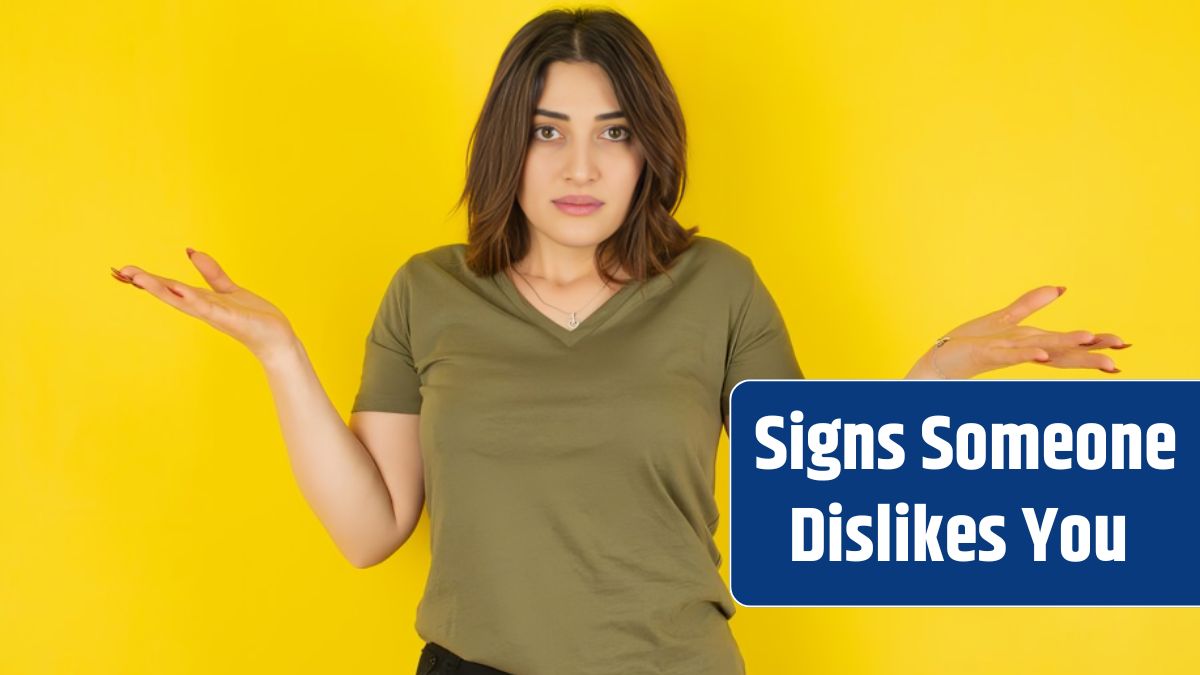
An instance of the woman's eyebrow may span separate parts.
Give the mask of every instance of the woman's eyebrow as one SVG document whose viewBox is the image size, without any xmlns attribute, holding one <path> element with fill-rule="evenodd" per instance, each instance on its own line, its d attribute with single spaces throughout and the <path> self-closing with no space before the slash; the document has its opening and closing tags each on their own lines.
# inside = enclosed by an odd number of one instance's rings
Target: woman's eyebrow
<svg viewBox="0 0 1200 675">
<path fill-rule="evenodd" d="M 570 117 L 563 113 L 537 108 L 534 113 L 541 115 L 566 121 L 570 121 Z M 618 118 L 625 118 L 624 112 L 618 110 L 597 115 L 594 119 L 597 121 Z"/>
</svg>

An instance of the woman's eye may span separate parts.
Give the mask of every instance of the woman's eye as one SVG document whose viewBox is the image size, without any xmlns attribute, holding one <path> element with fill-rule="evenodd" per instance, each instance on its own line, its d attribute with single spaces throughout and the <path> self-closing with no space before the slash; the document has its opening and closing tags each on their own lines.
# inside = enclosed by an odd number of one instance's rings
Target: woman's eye
<svg viewBox="0 0 1200 675">
<path fill-rule="evenodd" d="M 621 142 L 628 141 L 631 135 L 631 130 L 623 126 L 609 127 L 603 132 L 609 140 L 617 141 Z M 546 133 L 554 134 L 558 133 L 554 127 L 543 125 L 534 128 L 534 137 L 540 140 L 553 140 L 555 137 Z M 619 132 L 619 138 L 613 138 L 610 132 Z"/>
<path fill-rule="evenodd" d="M 623 132 L 623 135 L 619 138 L 611 140 L 622 140 L 620 141 L 628 140 L 631 132 L 627 127 L 621 126 L 612 127 L 607 130 L 606 129 L 606 133 L 610 132 L 615 131 Z"/>
</svg>

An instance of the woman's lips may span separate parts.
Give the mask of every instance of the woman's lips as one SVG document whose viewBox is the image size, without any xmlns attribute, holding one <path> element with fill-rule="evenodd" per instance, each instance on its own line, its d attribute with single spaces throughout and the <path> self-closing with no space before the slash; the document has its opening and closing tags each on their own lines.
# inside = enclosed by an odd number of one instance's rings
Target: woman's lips
<svg viewBox="0 0 1200 675">
<path fill-rule="evenodd" d="M 590 214 L 596 211 L 603 205 L 602 203 L 582 204 L 574 204 L 558 201 L 553 202 L 560 211 L 568 214 L 581 216 Z"/>
</svg>

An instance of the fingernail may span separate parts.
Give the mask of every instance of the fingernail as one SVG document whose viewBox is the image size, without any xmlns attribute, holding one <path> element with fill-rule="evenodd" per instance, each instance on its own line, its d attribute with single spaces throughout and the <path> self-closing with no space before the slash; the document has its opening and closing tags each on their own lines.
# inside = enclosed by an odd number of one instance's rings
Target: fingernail
<svg viewBox="0 0 1200 675">
<path fill-rule="evenodd" d="M 1065 292 L 1066 288 L 1066 287 L 1059 286 L 1058 288 L 1057 286 L 1058 294 L 1060 296 Z"/>
<path fill-rule="evenodd" d="M 187 255 L 191 258 L 195 252 L 195 250 L 189 247 L 187 248 L 186 249 Z"/>
<path fill-rule="evenodd" d="M 1101 341 L 1098 337 L 1092 340 L 1092 341 L 1084 343 L 1081 343 L 1080 346 L 1092 346 L 1099 343 Z"/>
<path fill-rule="evenodd" d="M 114 267 L 109 266 L 112 272 L 118 279 L 127 282 L 131 280 L 124 275 Z"/>
<path fill-rule="evenodd" d="M 1045 363 L 1050 361 L 1052 359 L 1048 358 L 1036 358 L 1035 361 L 1041 363 Z"/>
<path fill-rule="evenodd" d="M 1112 347 L 1112 349 L 1124 349 L 1132 346 L 1132 343 L 1128 343 Z"/>
<path fill-rule="evenodd" d="M 1121 372 L 1120 369 L 1115 369 L 1115 368 L 1111 370 L 1102 369 L 1098 369 L 1103 372 L 1110 373 L 1117 373 Z"/>
</svg>

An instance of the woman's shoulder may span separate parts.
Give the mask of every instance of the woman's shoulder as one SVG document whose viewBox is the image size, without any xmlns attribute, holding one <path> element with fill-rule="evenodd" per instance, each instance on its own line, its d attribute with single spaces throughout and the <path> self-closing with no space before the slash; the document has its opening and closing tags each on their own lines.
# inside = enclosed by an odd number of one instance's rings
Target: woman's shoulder
<svg viewBox="0 0 1200 675">
<path fill-rule="evenodd" d="M 417 267 L 428 266 L 440 267 L 447 269 L 459 266 L 465 259 L 466 243 L 452 243 L 438 246 L 412 254 L 404 264 Z"/>
<path fill-rule="evenodd" d="M 739 279 L 753 273 L 753 267 L 750 257 L 732 245 L 724 241 L 697 234 L 693 238 L 691 247 L 695 249 L 696 257 L 705 274 L 724 276 Z"/>
<path fill-rule="evenodd" d="M 400 258 L 401 262 L 394 269 L 389 286 L 389 294 L 400 296 L 409 296 L 417 289 L 430 289 L 437 288 L 443 284 L 449 275 L 457 276 L 457 270 L 465 267 L 463 252 L 466 244 L 447 244 L 409 254 Z"/>
<path fill-rule="evenodd" d="M 461 243 L 442 245 L 412 253 L 402 260 L 396 272 L 396 276 L 401 277 L 410 284 L 419 279 L 427 280 L 441 278 L 447 274 L 458 276 L 461 270 L 465 269 L 465 253 L 466 245 Z"/>
</svg>

